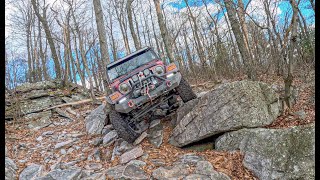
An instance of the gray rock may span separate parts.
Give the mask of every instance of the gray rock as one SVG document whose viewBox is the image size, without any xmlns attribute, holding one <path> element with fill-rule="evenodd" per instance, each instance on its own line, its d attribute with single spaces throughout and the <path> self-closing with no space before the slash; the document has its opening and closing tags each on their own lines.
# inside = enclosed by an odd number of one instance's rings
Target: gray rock
<svg viewBox="0 0 320 180">
<path fill-rule="evenodd" d="M 97 148 L 96 147 L 88 157 L 88 160 L 91 160 L 89 161 L 94 160 L 100 162 L 101 160 L 101 153 L 99 149 Z"/>
<path fill-rule="evenodd" d="M 17 172 L 16 172 L 18 169 L 15 163 L 14 162 L 14 161 L 7 157 L 5 157 L 5 180 L 12 180 L 17 178 Z"/>
<path fill-rule="evenodd" d="M 132 164 L 130 165 L 140 166 L 144 166 L 147 164 L 143 161 L 137 160 L 131 160 L 128 164 L 128 165 Z"/>
<path fill-rule="evenodd" d="M 154 127 L 159 125 L 161 122 L 161 120 L 160 119 L 156 119 L 152 121 L 151 122 L 149 126 L 150 129 Z"/>
<path fill-rule="evenodd" d="M 114 130 L 112 131 L 111 131 L 103 137 L 103 144 L 108 145 L 112 144 L 118 136 L 117 132 L 118 131 Z"/>
<path fill-rule="evenodd" d="M 204 91 L 197 93 L 197 97 L 201 97 L 205 95 L 205 94 L 209 92 L 210 91 Z"/>
<path fill-rule="evenodd" d="M 53 123 L 52 122 L 50 119 L 51 115 L 52 117 L 51 111 L 47 111 L 38 113 L 37 114 L 38 117 L 37 118 L 36 116 L 36 120 L 30 121 L 28 124 L 28 128 L 33 129 L 40 129 L 48 126 Z M 41 119 L 37 119 L 38 118 L 39 118 Z"/>
<path fill-rule="evenodd" d="M 63 156 L 64 155 L 67 153 L 65 149 L 61 149 L 60 152 Z"/>
<path fill-rule="evenodd" d="M 179 124 L 179 123 L 181 120 L 182 119 L 198 104 L 199 100 L 199 98 L 191 100 L 186 103 L 185 103 L 177 109 L 176 114 L 177 114 L 176 118 L 177 118 L 175 122 L 176 123 L 175 125 Z"/>
<path fill-rule="evenodd" d="M 84 167 L 88 170 L 92 170 L 96 171 L 97 170 L 101 170 L 102 168 L 102 164 L 98 163 L 91 163 L 89 164 L 88 164 Z"/>
<path fill-rule="evenodd" d="M 67 169 L 72 167 L 79 161 L 72 161 L 68 162 L 65 162 L 60 164 L 60 168 L 63 169 Z"/>
<path fill-rule="evenodd" d="M 117 165 L 117 166 L 112 167 L 106 170 L 106 174 L 108 178 L 119 179 L 123 177 L 123 172 L 126 166 Z"/>
<path fill-rule="evenodd" d="M 36 164 L 32 164 L 28 166 L 20 173 L 19 178 L 19 180 L 29 180 L 34 178 L 39 177 L 42 175 L 43 171 L 43 166 Z"/>
<path fill-rule="evenodd" d="M 262 128 L 250 129 L 244 129 L 224 134 L 216 140 L 216 146 L 217 150 L 235 150 L 239 149 L 244 154 L 244 158 L 243 162 L 244 166 L 250 170 L 261 180 L 268 179 L 315 179 L 315 133 L 314 124 L 304 126 L 300 126 L 283 129 L 266 129 Z"/>
<path fill-rule="evenodd" d="M 47 132 L 43 132 L 42 135 L 43 136 L 49 136 L 54 134 L 54 131 L 45 131 Z"/>
<path fill-rule="evenodd" d="M 80 179 L 82 180 L 106 180 L 106 176 L 105 173 L 94 173 L 94 174 L 87 176 L 83 178 Z"/>
<path fill-rule="evenodd" d="M 161 121 L 152 121 L 155 123 L 151 123 L 149 130 L 149 136 L 148 138 L 149 142 L 157 148 L 159 148 L 163 141 L 163 125 L 159 122 Z"/>
<path fill-rule="evenodd" d="M 41 82 L 31 83 L 25 83 L 21 85 L 16 87 L 16 91 L 21 92 L 27 92 L 33 90 L 40 90 L 40 89 L 44 90 L 49 89 L 53 89 L 57 87 L 55 83 L 50 81 L 39 81 Z"/>
<path fill-rule="evenodd" d="M 71 120 L 73 120 L 73 119 L 70 115 L 66 114 L 68 113 L 63 110 L 59 108 L 56 108 L 53 110 L 61 116 L 67 118 Z"/>
<path fill-rule="evenodd" d="M 40 178 L 37 178 L 37 180 L 80 180 L 83 174 L 82 170 L 78 168 L 72 168 L 68 169 L 63 169 L 65 170 L 57 169 L 50 172 L 46 175 Z"/>
<path fill-rule="evenodd" d="M 56 144 L 54 147 L 54 149 L 59 149 L 65 147 L 63 148 L 67 148 L 71 146 L 72 146 L 75 141 L 76 140 L 69 140 L 67 141 L 61 142 Z"/>
<path fill-rule="evenodd" d="M 127 152 L 126 152 L 120 156 L 120 163 L 123 164 L 129 162 L 129 161 L 137 158 L 143 155 L 143 151 L 141 147 L 142 146 L 137 146 L 139 147 L 136 147 L 133 149 Z"/>
<path fill-rule="evenodd" d="M 197 174 L 210 175 L 210 174 L 215 172 L 211 163 L 207 161 L 198 161 L 196 165 L 195 173 Z"/>
<path fill-rule="evenodd" d="M 102 130 L 102 134 L 105 135 L 114 129 L 112 124 L 109 124 L 105 126 Z"/>
<path fill-rule="evenodd" d="M 7 156 L 8 152 L 6 145 L 5 148 L 5 158 Z"/>
<path fill-rule="evenodd" d="M 105 105 L 103 104 L 101 105 L 90 113 L 85 119 L 86 125 L 86 131 L 90 134 L 101 134 L 102 132 L 102 130 L 105 125 L 105 120 L 107 117 L 108 112 Z"/>
<path fill-rule="evenodd" d="M 31 113 L 38 112 L 45 109 L 49 107 L 53 104 L 50 97 L 43 97 L 35 99 L 22 101 L 20 102 L 21 114 L 23 115 Z"/>
<path fill-rule="evenodd" d="M 300 118 L 298 119 L 304 120 L 306 117 L 307 116 L 305 111 L 303 110 L 301 110 L 294 113 L 294 114 L 298 116 Z"/>
<path fill-rule="evenodd" d="M 43 137 L 41 136 L 37 137 L 36 140 L 40 142 L 41 140 L 42 142 Z"/>
<path fill-rule="evenodd" d="M 246 81 L 239 81 L 221 85 L 217 88 L 210 91 L 200 98 L 199 101 L 190 112 L 186 112 L 184 116 L 173 130 L 170 139 L 170 143 L 178 147 L 180 147 L 192 143 L 223 132 L 240 129 L 244 127 L 259 127 L 271 124 L 280 113 L 277 101 L 279 96 L 266 84 L 261 82 L 254 82 L 244 80 Z"/>
<path fill-rule="evenodd" d="M 141 169 L 139 167 L 132 164 L 130 164 L 126 166 L 117 165 L 119 166 L 112 167 L 106 170 L 106 174 L 108 178 L 117 179 L 137 179 L 135 180 L 142 179 L 149 179 L 147 174 Z"/>
<path fill-rule="evenodd" d="M 163 168 L 165 167 L 160 167 L 156 169 L 152 172 L 152 177 L 159 180 L 174 179 L 180 179 L 185 176 L 189 174 L 189 169 L 188 171 L 189 165 L 185 164 L 177 164 L 177 165 L 170 167 Z"/>
<path fill-rule="evenodd" d="M 183 180 L 212 180 L 209 176 L 205 175 L 197 174 L 191 174 L 183 178 Z M 218 179 L 216 180 L 221 180 L 219 179 Z"/>
<path fill-rule="evenodd" d="M 102 145 L 103 139 L 104 138 L 98 137 L 89 142 L 91 144 L 95 146 L 95 147 L 100 145 L 101 143 Z"/>
<path fill-rule="evenodd" d="M 117 150 L 121 153 L 123 153 L 127 151 L 132 149 L 133 148 L 132 144 L 131 144 L 126 141 L 122 141 L 120 144 L 119 148 Z"/>
<path fill-rule="evenodd" d="M 179 164 L 181 163 L 191 165 L 195 165 L 200 161 L 204 161 L 205 159 L 204 157 L 200 156 L 197 155 L 193 153 L 188 153 L 190 154 L 185 154 L 180 156 L 178 160 L 179 161 L 177 161 L 173 164 Z"/>
<path fill-rule="evenodd" d="M 134 142 L 133 145 L 135 146 L 139 144 L 148 136 L 147 132 L 143 132 Z"/>
<path fill-rule="evenodd" d="M 154 164 L 152 165 L 159 166 L 164 166 L 166 164 L 164 160 L 162 159 L 151 159 L 150 161 Z"/>
<path fill-rule="evenodd" d="M 148 179 L 148 175 L 141 169 L 137 166 L 130 164 L 131 165 L 127 165 L 124 170 L 123 175 L 126 178 L 135 179 L 139 180 L 137 179 L 143 179 L 147 180 Z"/>
<path fill-rule="evenodd" d="M 228 180 L 230 180 L 230 178 L 226 175 L 225 174 L 214 170 L 212 164 L 210 162 L 206 161 L 198 161 L 196 166 L 195 173 L 198 174 L 209 176 L 211 179 Z"/>
</svg>

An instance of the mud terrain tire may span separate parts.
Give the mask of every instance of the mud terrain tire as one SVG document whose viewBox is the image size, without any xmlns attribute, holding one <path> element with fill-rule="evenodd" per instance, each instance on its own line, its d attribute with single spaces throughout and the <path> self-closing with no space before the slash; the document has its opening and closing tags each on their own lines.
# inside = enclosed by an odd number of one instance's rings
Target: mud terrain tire
<svg viewBox="0 0 320 180">
<path fill-rule="evenodd" d="M 193 99 L 197 98 L 196 94 L 193 91 L 191 87 L 187 81 L 182 77 L 181 76 L 181 80 L 179 85 L 176 89 L 179 95 L 183 101 L 185 103 Z"/>
<path fill-rule="evenodd" d="M 140 134 L 134 131 L 129 125 L 127 121 L 126 121 L 124 116 L 114 110 L 111 110 L 109 114 L 110 121 L 114 128 L 117 132 L 119 136 L 120 137 L 130 143 L 132 143 L 138 138 Z"/>
</svg>

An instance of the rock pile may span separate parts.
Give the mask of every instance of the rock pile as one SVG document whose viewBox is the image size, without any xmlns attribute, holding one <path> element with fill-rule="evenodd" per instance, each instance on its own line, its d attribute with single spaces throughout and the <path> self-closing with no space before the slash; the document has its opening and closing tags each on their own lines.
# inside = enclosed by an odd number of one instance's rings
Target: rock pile
<svg viewBox="0 0 320 180">
<path fill-rule="evenodd" d="M 90 97 L 80 90 L 80 88 L 76 85 L 72 85 L 70 89 L 72 91 L 68 93 L 60 89 L 60 83 L 56 81 L 40 81 L 42 82 L 30 83 L 26 83 L 22 85 L 17 87 L 14 95 L 8 93 L 6 94 L 5 119 L 8 120 L 12 119 L 14 116 L 18 115 L 30 121 L 29 128 L 42 128 L 47 126 L 52 123 L 49 117 L 52 117 L 52 113 L 58 113 L 59 115 L 70 119 L 67 113 L 58 108 L 51 110 L 45 110 L 51 107 L 62 104 L 82 100 Z M 69 108 L 71 114 L 77 115 Z"/>
<path fill-rule="evenodd" d="M 177 114 L 176 125 L 171 134 L 170 143 L 176 146 L 181 147 L 204 139 L 208 139 L 216 150 L 230 151 L 239 150 L 244 154 L 244 158 L 243 162 L 244 166 L 253 172 L 255 176 L 261 179 L 298 179 L 303 178 L 310 179 L 314 179 L 315 153 L 314 123 L 308 126 L 299 126 L 283 129 L 268 129 L 264 127 L 274 122 L 280 114 L 280 104 L 278 101 L 278 94 L 270 87 L 266 84 L 261 82 L 242 81 L 224 84 L 194 100 L 188 102 L 177 110 Z"/>
</svg>

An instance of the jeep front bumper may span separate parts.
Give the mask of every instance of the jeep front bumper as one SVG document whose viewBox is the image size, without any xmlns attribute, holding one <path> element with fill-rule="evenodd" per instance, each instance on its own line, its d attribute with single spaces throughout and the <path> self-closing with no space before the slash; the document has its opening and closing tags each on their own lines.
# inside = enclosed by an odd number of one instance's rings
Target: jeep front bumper
<svg viewBox="0 0 320 180">
<path fill-rule="evenodd" d="M 115 105 L 115 110 L 122 113 L 128 113 L 134 109 L 135 109 L 150 101 L 150 98 L 154 100 L 155 99 L 163 94 L 164 94 L 170 91 L 179 86 L 181 79 L 181 73 L 179 72 L 173 72 L 175 73 L 171 73 L 165 74 L 165 76 L 170 75 L 164 79 L 166 79 L 167 80 L 160 83 L 163 83 L 156 88 L 149 92 L 149 93 L 150 97 L 148 95 L 141 96 L 137 98 L 133 99 L 130 99 L 128 98 L 120 103 L 116 104 Z M 130 100 L 133 105 L 133 106 L 130 107 L 128 103 Z M 167 82 L 170 82 L 170 87 Z"/>
</svg>

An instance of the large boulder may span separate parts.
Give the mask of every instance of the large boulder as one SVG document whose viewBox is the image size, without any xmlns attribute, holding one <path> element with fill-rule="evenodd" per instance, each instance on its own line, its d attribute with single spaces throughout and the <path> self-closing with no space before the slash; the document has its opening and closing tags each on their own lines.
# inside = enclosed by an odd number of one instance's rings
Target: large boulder
<svg viewBox="0 0 320 180">
<path fill-rule="evenodd" d="M 86 131 L 90 134 L 101 134 L 106 122 L 104 121 L 106 120 L 108 111 L 107 112 L 106 106 L 104 103 L 97 108 L 92 111 L 85 119 L 86 125 Z"/>
<path fill-rule="evenodd" d="M 20 115 L 24 115 L 41 111 L 53 105 L 53 103 L 50 97 L 39 97 L 41 98 L 31 99 L 25 99 L 18 102 L 20 103 L 13 103 L 12 105 L 8 106 L 5 107 L 5 113 L 6 119 L 12 118 L 13 116 L 17 111 L 18 108 L 19 110 Z"/>
<path fill-rule="evenodd" d="M 251 128 L 264 126 L 272 123 L 280 113 L 277 94 L 266 84 L 261 82 L 245 81 L 237 81 L 232 83 L 224 84 L 200 97 L 198 102 L 194 101 L 187 102 L 195 105 L 192 109 L 188 108 L 183 108 L 190 112 L 178 112 L 179 116 L 177 120 L 177 124 L 172 133 L 170 139 L 170 143 L 176 146 L 181 147 L 217 134 L 247 127 Z M 184 105 L 184 107 L 188 107 L 188 105 Z"/>
<path fill-rule="evenodd" d="M 244 153 L 244 158 L 243 162 L 244 166 L 251 170 L 260 180 L 269 179 L 315 179 L 315 131 L 314 124 L 304 126 L 299 126 L 283 129 L 266 129 L 262 128 L 250 129 L 242 129 L 237 131 L 226 133 L 218 138 L 215 145 L 217 150 L 239 150 Z"/>
</svg>

